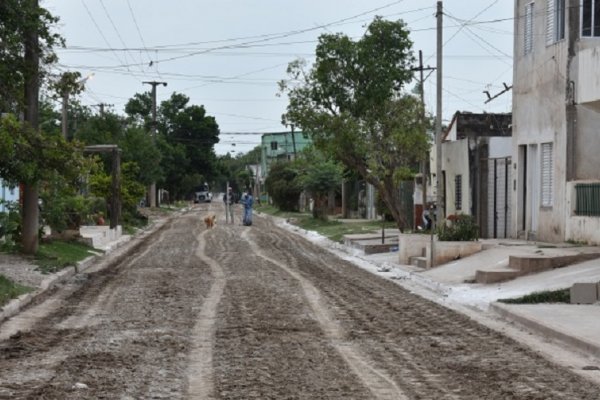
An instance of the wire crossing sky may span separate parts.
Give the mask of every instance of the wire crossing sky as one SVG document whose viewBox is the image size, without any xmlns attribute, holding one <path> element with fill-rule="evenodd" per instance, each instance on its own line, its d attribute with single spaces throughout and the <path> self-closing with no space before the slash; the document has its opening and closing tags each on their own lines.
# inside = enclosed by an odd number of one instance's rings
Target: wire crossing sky
<svg viewBox="0 0 600 400">
<path fill-rule="evenodd" d="M 362 37 L 368 24 L 377 15 L 390 20 L 402 19 L 409 25 L 416 55 L 422 49 L 426 65 L 435 66 L 436 30 L 435 9 L 437 1 L 409 0 L 374 0 L 367 2 L 360 0 L 221 0 L 217 1 L 183 0 L 168 2 L 161 0 L 42 0 L 42 5 L 60 18 L 58 29 L 67 41 L 67 47 L 58 51 L 60 59 L 55 72 L 78 71 L 84 76 L 94 73 L 81 97 L 83 104 L 111 103 L 117 113 L 122 113 L 125 104 L 135 93 L 147 91 L 141 81 L 157 80 L 169 82 L 157 91 L 158 102 L 167 99 L 174 91 L 186 94 L 193 104 L 204 105 L 209 115 L 215 116 L 222 132 L 217 154 L 248 152 L 260 142 L 260 133 L 287 131 L 280 121 L 287 103 L 287 97 L 278 97 L 278 82 L 286 77 L 287 64 L 300 57 L 312 63 L 318 36 L 324 33 L 343 33 L 355 39 Z M 493 94 L 512 84 L 512 68 L 514 9 L 513 0 L 493 0 L 477 2 L 465 0 L 445 0 L 444 5 L 444 119 L 448 120 L 456 110 L 478 112 L 511 112 L 511 95 L 510 91 L 486 105 L 485 89 Z M 426 80 L 425 91 L 426 109 L 432 113 L 435 109 L 435 73 Z"/>
</svg>

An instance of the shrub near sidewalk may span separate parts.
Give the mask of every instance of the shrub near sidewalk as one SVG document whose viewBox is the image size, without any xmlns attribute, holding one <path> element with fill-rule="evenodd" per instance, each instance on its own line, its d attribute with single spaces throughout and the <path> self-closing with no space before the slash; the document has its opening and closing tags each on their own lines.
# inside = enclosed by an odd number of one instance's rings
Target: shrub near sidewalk
<svg viewBox="0 0 600 400">
<path fill-rule="evenodd" d="M 88 246 L 74 241 L 63 241 L 55 240 L 48 243 L 42 243 L 35 258 L 35 263 L 39 266 L 39 270 L 43 273 L 51 273 L 56 272 L 68 266 L 74 266 L 77 262 L 81 261 L 90 256 L 95 254 L 99 251 Z"/>
<path fill-rule="evenodd" d="M 477 241 L 478 237 L 479 229 L 473 216 L 462 214 L 457 215 L 450 215 L 446 218 L 446 222 L 441 224 L 436 230 L 436 232 L 440 241 Z"/>
<path fill-rule="evenodd" d="M 13 282 L 4 276 L 0 274 L 0 307 L 7 303 L 12 299 L 17 297 L 32 290 L 31 288 L 17 284 Z"/>
<path fill-rule="evenodd" d="M 561 290 L 536 292 L 516 298 L 506 299 L 499 299 L 498 301 L 503 303 L 510 304 L 527 304 L 550 303 L 570 303 L 570 289 L 559 289 Z"/>
</svg>

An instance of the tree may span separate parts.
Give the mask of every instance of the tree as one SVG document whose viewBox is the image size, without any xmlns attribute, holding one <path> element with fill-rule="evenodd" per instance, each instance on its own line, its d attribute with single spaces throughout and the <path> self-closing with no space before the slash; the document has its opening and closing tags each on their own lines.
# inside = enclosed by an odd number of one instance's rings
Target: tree
<svg viewBox="0 0 600 400">
<path fill-rule="evenodd" d="M 52 49 L 56 45 L 64 43 L 62 38 L 50 30 L 58 20 L 43 8 L 39 7 L 38 0 L 3 0 L 0 4 L 0 70 L 0 112 L 10 112 L 16 115 L 22 111 L 29 128 L 23 127 L 22 132 L 32 129 L 38 131 L 39 86 L 44 78 L 44 67 L 56 61 L 56 56 Z M 22 248 L 25 253 L 32 254 L 36 252 L 38 247 L 38 181 L 33 181 L 23 186 L 22 209 Z"/>
<path fill-rule="evenodd" d="M 330 193 L 339 188 L 342 180 L 342 166 L 336 161 L 326 157 L 323 153 L 311 146 L 303 150 L 297 159 L 293 162 L 295 167 L 299 170 L 299 181 L 303 189 L 311 194 L 314 200 L 313 213 L 313 217 L 324 219 L 327 217 L 327 199 Z"/>
<path fill-rule="evenodd" d="M 24 104 L 24 86 L 27 73 L 30 69 L 25 58 L 25 37 L 28 32 L 37 32 L 38 40 L 34 50 L 40 58 L 42 69 L 40 83 L 46 75 L 44 67 L 50 65 L 56 61 L 56 55 L 53 50 L 54 46 L 61 46 L 65 42 L 58 34 L 52 31 L 52 27 L 58 22 L 58 18 L 52 16 L 48 10 L 40 7 L 34 2 L 27 0 L 1 0 L 0 6 L 0 113 L 12 113 L 17 114 L 23 110 Z"/>
<path fill-rule="evenodd" d="M 302 60 L 293 61 L 288 67 L 289 80 L 280 82 L 280 91 L 288 94 L 289 102 L 284 121 L 293 123 L 311 136 L 316 147 L 333 156 L 349 168 L 355 170 L 367 181 L 377 188 L 401 231 L 406 226 L 405 217 L 401 210 L 400 181 L 412 177 L 418 162 L 426 157 L 430 142 L 424 132 L 425 122 L 421 116 L 421 106 L 417 98 L 406 92 L 406 85 L 413 79 L 411 67 L 414 60 L 408 30 L 402 21 L 385 21 L 378 17 L 369 25 L 363 37 L 356 42 L 343 34 L 325 34 L 320 36 L 316 51 L 316 61 L 309 71 Z"/>
<path fill-rule="evenodd" d="M 298 200 L 303 188 L 297 179 L 298 175 L 298 171 L 292 167 L 291 163 L 285 161 L 272 164 L 270 168 L 269 174 L 265 182 L 267 190 L 272 198 L 275 205 L 283 211 L 296 211 L 298 208 Z"/>
<path fill-rule="evenodd" d="M 169 191 L 171 199 L 183 198 L 191 193 L 197 185 L 204 182 L 193 182 L 199 176 L 212 177 L 216 170 L 216 156 L 214 152 L 214 144 L 218 143 L 219 128 L 214 117 L 207 115 L 204 106 L 190 105 L 188 97 L 182 94 L 173 93 L 169 99 L 160 103 L 157 112 L 157 126 L 158 134 L 156 145 L 159 155 L 147 159 L 155 165 L 151 169 L 141 168 L 140 172 L 155 170 L 156 181 Z M 128 122 L 138 128 L 149 131 L 151 126 L 151 114 L 152 100 L 149 93 L 138 93 L 127 103 L 125 110 L 128 115 Z M 160 160 L 160 164 L 156 164 L 153 160 Z"/>
</svg>

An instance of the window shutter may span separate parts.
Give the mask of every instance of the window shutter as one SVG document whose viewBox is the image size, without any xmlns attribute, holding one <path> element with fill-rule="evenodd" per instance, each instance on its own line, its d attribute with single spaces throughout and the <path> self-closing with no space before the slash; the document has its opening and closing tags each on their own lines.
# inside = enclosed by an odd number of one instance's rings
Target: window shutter
<svg viewBox="0 0 600 400">
<path fill-rule="evenodd" d="M 542 207 L 551 207 L 553 204 L 553 143 L 543 143 L 541 146 L 542 156 L 541 181 L 541 195 Z"/>
<path fill-rule="evenodd" d="M 547 11 L 546 18 L 547 22 L 546 29 L 546 45 L 550 45 L 556 42 L 556 28 L 555 24 L 556 16 L 555 0 L 547 0 Z"/>
<path fill-rule="evenodd" d="M 532 2 L 525 6 L 524 31 L 524 54 L 528 54 L 532 51 L 533 41 L 533 11 L 534 3 Z"/>
</svg>

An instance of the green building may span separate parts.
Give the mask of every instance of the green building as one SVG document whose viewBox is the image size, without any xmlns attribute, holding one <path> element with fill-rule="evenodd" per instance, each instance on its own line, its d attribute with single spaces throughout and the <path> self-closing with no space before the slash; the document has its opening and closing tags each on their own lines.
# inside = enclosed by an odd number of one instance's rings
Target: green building
<svg viewBox="0 0 600 400">
<path fill-rule="evenodd" d="M 266 133 L 262 135 L 261 142 L 261 179 L 263 182 L 268 174 L 270 166 L 273 162 L 284 160 L 293 160 L 297 154 L 312 143 L 308 135 L 301 132 L 289 132 L 284 132 Z"/>
</svg>

